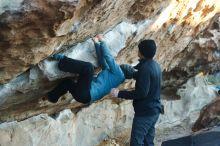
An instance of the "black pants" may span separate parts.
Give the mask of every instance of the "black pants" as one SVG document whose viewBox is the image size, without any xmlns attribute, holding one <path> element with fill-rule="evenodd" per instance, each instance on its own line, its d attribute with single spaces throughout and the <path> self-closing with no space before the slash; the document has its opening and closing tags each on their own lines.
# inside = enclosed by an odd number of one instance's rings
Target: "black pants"
<svg viewBox="0 0 220 146">
<path fill-rule="evenodd" d="M 73 82 L 71 79 L 67 79 L 62 82 L 50 92 L 48 94 L 48 100 L 55 103 L 58 101 L 59 97 L 63 95 L 68 91 L 70 92 L 75 99 L 77 101 L 83 103 L 89 103 L 91 99 L 90 92 L 91 84 L 92 78 L 93 80 L 94 69 L 93 65 L 91 63 L 77 60 L 66 57 L 65 57 L 59 61 L 58 66 L 59 69 L 65 72 L 76 73 L 74 74 L 79 74 L 78 81 L 77 83 Z"/>
</svg>

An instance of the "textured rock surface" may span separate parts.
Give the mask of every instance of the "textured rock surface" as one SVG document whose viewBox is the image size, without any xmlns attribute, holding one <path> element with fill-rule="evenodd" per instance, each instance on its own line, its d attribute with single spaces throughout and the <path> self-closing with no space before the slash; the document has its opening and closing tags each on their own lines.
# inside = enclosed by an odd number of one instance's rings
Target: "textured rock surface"
<svg viewBox="0 0 220 146">
<path fill-rule="evenodd" d="M 63 50 L 65 54 L 70 57 L 92 62 L 96 64 L 94 56 L 94 47 L 91 40 L 87 38 L 96 32 L 105 31 L 105 36 L 115 56 L 119 51 L 118 60 L 121 63 L 127 62 L 135 64 L 137 61 L 137 56 L 136 45 L 139 39 L 143 37 L 149 38 L 153 38 L 157 41 L 158 47 L 158 52 L 156 57 L 164 69 L 164 78 L 163 93 L 165 97 L 171 97 L 176 98 L 175 94 L 177 90 L 187 79 L 204 70 L 218 70 L 219 66 L 217 66 L 219 60 L 210 60 L 210 55 L 214 54 L 218 49 L 218 36 L 219 24 L 218 15 L 211 21 L 203 22 L 208 20 L 218 12 L 219 8 L 219 1 L 201 2 L 197 5 L 189 3 L 192 1 L 165 1 L 162 3 L 152 2 L 152 11 L 148 12 L 149 7 L 146 7 L 146 12 L 141 12 L 142 9 L 132 15 L 128 10 L 129 5 L 133 9 L 136 7 L 142 7 L 147 3 L 137 2 L 133 4 L 132 2 L 120 11 L 120 17 L 114 13 L 119 13 L 117 9 L 122 1 L 97 1 L 87 2 L 81 1 L 77 2 L 70 1 L 62 2 L 59 4 L 68 3 L 76 5 L 76 12 L 77 16 L 80 21 L 73 25 L 74 32 L 68 33 L 63 33 L 61 36 L 56 34 L 52 39 L 56 38 L 55 43 L 48 42 L 42 46 L 51 48 L 49 49 L 44 48 L 43 54 L 48 51 Z M 0 107 L 2 114 L 1 121 L 26 118 L 39 113 L 41 107 L 38 103 L 40 97 L 53 88 L 58 81 L 57 79 L 65 77 L 61 72 L 57 70 L 56 62 L 49 59 L 45 59 L 35 66 L 31 68 L 8 83 L 1 85 L 0 90 Z M 21 61 L 29 64 L 36 59 L 32 58 L 28 61 L 28 54 L 19 50 L 19 53 L 11 52 L 11 56 L 0 52 L 8 61 L 1 61 L 2 65 L 7 64 L 7 67 L 3 67 L 2 72 L 12 75 L 16 75 L 15 71 L 19 68 L 19 70 L 23 70 L 24 66 L 13 63 L 12 55 L 25 55 L 21 57 L 27 61 Z M 209 24 L 210 31 L 206 32 L 213 32 L 213 37 L 209 35 L 205 36 L 200 35 L 196 38 L 198 33 L 202 32 Z M 38 61 L 42 59 L 40 52 L 34 53 L 27 48 L 21 47 L 30 54 L 38 58 Z M 187 13 L 189 7 L 195 8 L 200 6 L 200 9 L 193 11 L 189 18 L 184 17 Z M 17 11 L 13 13 L 7 11 L 1 14 L 5 19 L 2 18 L 3 23 L 7 16 L 13 17 Z M 135 24 L 128 20 L 124 20 L 124 22 L 118 24 L 127 14 L 132 21 L 136 21 Z M 214 7 L 210 12 L 203 16 L 203 11 L 208 7 Z M 43 2 L 38 4 L 38 1 L 35 1 L 38 7 L 42 7 L 43 3 L 56 5 L 52 2 Z M 194 20 L 195 15 L 201 17 L 200 22 Z M 185 20 L 189 21 L 184 25 L 177 25 Z M 208 40 L 207 46 L 213 46 L 212 49 L 203 45 Z M 32 31 L 34 29 L 28 24 L 28 30 Z M 170 41 L 171 37 L 178 35 L 180 36 Z M 84 13 L 84 5 L 93 9 L 86 9 Z M 7 62 L 17 66 L 15 67 L 8 65 Z M 2 74 L 1 78 L 3 81 L 6 76 Z M 174 11 L 178 13 L 166 16 Z M 40 47 L 36 47 L 33 43 L 36 52 Z M 31 5 L 32 1 L 29 3 L 24 3 L 24 5 Z M 4 35 L 10 35 L 10 32 L 5 32 Z M 199 38 L 207 38 L 200 42 Z M 24 115 L 20 118 L 15 114 Z M 170 28 L 170 23 L 176 25 Z M 30 13 L 23 12 L 26 16 Z M 76 22 L 76 20 L 71 19 L 71 22 Z M 13 70 L 12 74 L 7 69 Z M 92 19 L 95 23 L 89 23 Z M 45 33 L 42 29 L 39 33 Z M 142 21 L 146 16 L 148 19 Z M 78 11 L 83 12 L 78 15 Z M 17 64 L 20 59 L 16 59 Z M 112 16 L 118 16 L 113 19 Z M 171 19 L 177 18 L 171 22 Z M 60 43 L 61 40 L 66 43 Z M 59 44 L 56 48 L 53 46 Z M 4 115 L 6 110 L 8 114 Z M 29 41 L 23 41 L 25 42 L 32 43 Z M 140 14 L 144 14 L 139 18 Z M 19 35 L 24 34 L 18 32 Z M 12 47 L 17 51 L 16 47 Z M 11 19 L 14 20 L 21 20 L 19 19 Z M 179 33 L 181 29 L 183 32 Z M 206 54 L 208 50 L 210 53 Z M 26 7 L 23 8 L 24 12 Z M 6 17 L 4 14 L 8 14 Z M 2 29 L 5 31 L 8 29 Z M 20 36 L 18 39 L 22 39 Z M 6 49 L 11 50 L 12 48 Z M 79 41 L 84 39 L 84 41 Z M 55 110 L 56 112 L 59 108 Z"/>
<path fill-rule="evenodd" d="M 220 122 L 220 100 L 218 96 L 217 99 L 205 106 L 202 110 L 199 117 L 195 123 L 192 128 L 193 131 L 197 131 L 202 129 L 205 128 L 214 126 L 219 124 Z"/>
<path fill-rule="evenodd" d="M 1 62 L 0 83 L 4 83 L 11 79 L 23 71 L 27 69 L 32 65 L 36 64 L 41 60 L 62 47 L 70 43 L 74 43 L 93 35 L 98 32 L 102 32 L 110 28 L 121 21 L 126 15 L 129 8 L 136 1 L 132 0 L 125 2 L 121 0 L 115 1 L 102 1 L 94 0 L 90 1 L 84 0 L 79 1 L 75 0 L 35 0 L 37 1 L 29 0 L 23 3 L 22 1 L 14 0 L 15 1 L 14 5 L 1 0 L 3 4 L 3 8 L 1 9 L 0 22 L 1 29 L 0 34 L 1 42 L 0 46 L 2 47 L 0 54 Z"/>
<path fill-rule="evenodd" d="M 38 65 L 34 67 L 22 74 L 18 77 L 7 84 L 3 85 L 0 93 L 1 105 L 0 109 L 9 111 L 7 112 L 1 112 L 3 113 L 0 119 L 4 120 L 5 116 L 13 115 L 15 113 L 14 110 L 22 110 L 17 113 L 21 114 L 23 111 L 34 114 L 36 114 L 31 111 L 35 110 L 39 114 L 38 109 L 42 106 L 38 102 L 39 97 L 41 97 L 50 90 L 54 87 L 54 82 L 47 82 L 49 81 L 53 81 L 57 79 L 62 78 L 66 76 L 71 76 L 71 74 L 67 74 L 58 70 L 57 66 L 57 62 L 50 59 L 46 59 L 38 64 Z M 140 27 L 147 27 L 149 21 L 145 21 L 136 25 L 123 22 L 118 25 L 113 29 L 105 34 L 106 41 L 109 45 L 113 55 L 116 56 L 121 49 L 125 47 L 126 39 L 131 36 L 134 32 L 141 29 Z M 64 53 L 69 57 L 86 61 L 89 61 L 96 65 L 95 51 L 93 43 L 91 39 L 85 41 L 69 48 Z M 22 105 L 26 107 L 19 107 L 19 105 L 25 102 L 32 105 L 28 108 L 25 103 Z M 14 104 L 18 104 L 17 108 Z M 13 112 L 8 115 L 8 113 Z M 19 116 L 23 118 L 24 118 L 23 116 Z"/>
<path fill-rule="evenodd" d="M 109 99 L 108 99 L 95 103 L 88 107 L 85 107 L 79 111 L 74 107 L 72 111 L 68 110 L 65 110 L 59 113 L 51 115 L 51 117 L 45 114 L 42 114 L 25 120 L 20 122 L 14 122 L 4 123 L 0 125 L 0 145 L 5 146 L 35 146 L 39 145 L 43 146 L 52 145 L 89 146 L 97 145 L 105 139 L 114 139 L 105 141 L 100 145 L 116 145 L 117 143 L 122 146 L 129 144 L 130 130 L 133 117 L 133 110 L 131 101 L 115 102 Z M 157 124 L 157 132 L 156 145 L 160 145 L 162 141 L 187 135 L 190 133 L 191 126 L 198 116 L 201 108 L 215 98 L 215 92 L 211 85 L 206 85 L 202 77 L 197 77 L 192 79 L 191 79 L 184 85 L 186 88 L 178 93 L 182 95 L 182 99 L 174 101 L 163 101 L 165 108 L 165 115 L 160 116 L 160 118 Z M 199 90 L 200 94 L 196 94 Z M 202 89 L 208 89 L 206 91 Z"/>
<path fill-rule="evenodd" d="M 163 69 L 163 80 L 162 93 L 167 115 L 161 116 L 157 126 L 157 140 L 158 144 L 163 140 L 189 134 L 191 126 L 198 116 L 200 110 L 216 97 L 213 86 L 206 84 L 200 76 L 193 77 L 202 71 L 204 75 L 220 70 L 220 54 L 219 50 L 220 44 L 220 19 L 219 15 L 220 9 L 220 0 L 214 0 L 159 0 L 147 1 L 129 0 L 125 1 L 121 0 L 114 1 L 106 0 L 24 0 L 13 0 L 9 2 L 0 0 L 0 116 L 0 122 L 19 120 L 20 121 L 0 124 L 0 141 L 2 145 L 80 145 L 85 146 L 98 144 L 104 139 L 109 137 L 122 145 L 128 144 L 131 122 L 133 114 L 130 101 L 117 101 L 105 100 L 89 105 L 82 105 L 74 101 L 70 95 L 64 95 L 56 105 L 41 101 L 41 97 L 50 90 L 65 77 L 74 75 L 64 73 L 58 70 L 56 61 L 51 60 L 50 55 L 60 51 L 70 57 L 90 62 L 97 66 L 94 48 L 90 37 L 98 33 L 103 33 L 111 49 L 112 55 L 117 56 L 118 63 L 137 63 L 137 43 L 143 38 L 152 38 L 157 42 L 158 50 L 156 57 Z M 73 113 L 68 112 L 68 116 L 63 116 L 52 118 L 46 115 L 31 117 L 43 113 L 51 115 L 65 109 L 72 109 Z M 132 88 L 134 84 L 133 80 L 123 84 L 122 88 Z M 49 135 L 47 141 L 42 141 L 41 135 Z M 84 141 L 77 137 L 85 137 Z M 181 133 L 179 129 L 186 129 Z M 202 122 L 200 117 L 197 123 Z M 63 132 L 63 137 L 59 134 Z M 210 114 L 208 109 L 206 113 Z"/>
<path fill-rule="evenodd" d="M 131 105 L 129 101 L 119 104 L 112 103 L 112 100 L 106 100 L 101 103 L 94 104 L 89 107 L 84 109 L 77 113 L 73 113 L 69 110 L 65 110 L 58 114 L 51 117 L 44 114 L 19 122 L 4 123 L 0 125 L 0 145 L 5 146 L 11 145 L 12 146 L 39 146 L 37 145 L 46 146 L 50 145 L 59 146 L 92 146 L 98 144 L 105 138 L 111 137 L 115 137 L 121 133 L 125 129 L 129 128 L 131 124 L 133 118 L 131 113 L 133 113 Z"/>
<path fill-rule="evenodd" d="M 157 41 L 159 49 L 157 57 L 161 64 L 167 69 L 172 69 L 176 65 L 171 65 L 172 61 L 172 58 L 182 51 L 197 34 L 205 28 L 209 24 L 206 21 L 213 17 L 219 10 L 219 1 L 213 0 L 208 2 L 201 0 L 192 1 L 192 0 L 183 1 L 167 0 L 162 2 L 160 1 L 140 1 L 130 0 L 125 2 L 121 0 L 117 1 L 88 1 L 84 0 L 78 1 L 77 0 L 71 1 L 64 0 L 56 1 L 52 0 L 44 1 L 40 0 L 34 1 L 29 0 L 29 1 L 22 3 L 22 1 L 14 0 L 16 2 L 13 5 L 6 2 L 3 4 L 2 13 L 0 17 L 1 31 L 0 30 L 1 38 L 1 53 L 1 83 L 4 83 L 28 68 L 31 65 L 35 64 L 55 51 L 65 47 L 67 45 L 78 42 L 98 32 L 102 32 L 112 27 L 127 17 L 135 22 L 143 20 L 147 18 L 151 20 L 152 24 L 149 28 L 142 31 L 142 35 L 139 35 L 130 41 L 128 46 L 133 48 L 135 43 L 143 36 L 153 38 Z M 168 47 L 171 53 L 166 54 Z M 130 53 L 134 53 L 131 49 L 127 49 Z M 133 55 L 125 54 L 128 55 L 133 59 Z"/>
</svg>

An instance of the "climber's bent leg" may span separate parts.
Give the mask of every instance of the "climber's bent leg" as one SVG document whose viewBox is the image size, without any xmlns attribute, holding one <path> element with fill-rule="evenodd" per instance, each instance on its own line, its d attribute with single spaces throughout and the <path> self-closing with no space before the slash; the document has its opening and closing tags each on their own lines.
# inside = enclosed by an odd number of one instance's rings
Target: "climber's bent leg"
<svg viewBox="0 0 220 146">
<path fill-rule="evenodd" d="M 70 58 L 69 58 L 65 56 L 64 58 L 59 61 L 58 66 L 59 69 L 65 72 L 68 72 L 78 74 L 85 74 L 85 72 L 86 70 L 84 69 L 91 65 L 91 63 L 87 62 L 74 59 Z"/>
<path fill-rule="evenodd" d="M 93 77 L 94 72 L 94 68 L 92 64 L 90 63 L 88 63 L 82 71 L 81 75 L 80 73 L 79 76 L 78 81 L 76 89 L 75 96 L 76 101 L 83 103 L 89 103 L 91 99 L 90 92 L 91 84 Z"/>
<path fill-rule="evenodd" d="M 55 103 L 58 101 L 59 97 L 63 95 L 68 91 L 70 91 L 70 92 L 73 96 L 74 92 L 75 88 L 76 88 L 76 84 L 71 80 L 69 79 L 67 79 L 65 80 L 56 86 L 53 90 L 48 93 L 48 101 Z"/>
</svg>

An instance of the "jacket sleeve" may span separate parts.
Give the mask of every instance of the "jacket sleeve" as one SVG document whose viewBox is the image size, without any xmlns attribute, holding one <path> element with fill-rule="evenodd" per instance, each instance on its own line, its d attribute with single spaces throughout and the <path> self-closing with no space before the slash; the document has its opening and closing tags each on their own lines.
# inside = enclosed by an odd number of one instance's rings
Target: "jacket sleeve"
<svg viewBox="0 0 220 146">
<path fill-rule="evenodd" d="M 131 99 L 139 99 L 147 97 L 149 91 L 150 83 L 150 71 L 148 69 L 140 68 L 137 73 L 135 86 L 135 90 L 129 91 L 120 91 L 118 96 L 120 97 L 118 98 Z"/>
<path fill-rule="evenodd" d="M 97 57 L 98 63 L 101 68 L 104 69 L 108 68 L 108 66 L 105 61 L 103 54 L 102 56 L 102 52 L 101 48 L 100 43 L 94 43 Z"/>
<path fill-rule="evenodd" d="M 107 64 L 110 69 L 111 70 L 115 70 L 115 67 L 116 69 L 118 65 L 116 64 L 118 63 L 116 63 L 114 58 L 110 52 L 109 48 L 105 42 L 103 40 L 100 44 L 100 46 L 102 50 L 102 54 Z"/>
<path fill-rule="evenodd" d="M 120 67 L 123 72 L 126 79 L 130 79 L 135 78 L 135 75 L 137 71 L 136 71 L 132 65 L 128 64 L 121 64 Z"/>
</svg>

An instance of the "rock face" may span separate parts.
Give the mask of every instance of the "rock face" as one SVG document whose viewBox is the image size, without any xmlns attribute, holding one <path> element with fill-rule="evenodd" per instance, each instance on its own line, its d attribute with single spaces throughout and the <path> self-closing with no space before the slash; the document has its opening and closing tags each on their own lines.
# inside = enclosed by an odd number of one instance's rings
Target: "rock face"
<svg viewBox="0 0 220 146">
<path fill-rule="evenodd" d="M 187 129 L 184 134 L 180 132 L 179 136 L 189 133 L 192 125 L 198 116 L 200 110 L 217 96 L 212 85 L 206 85 L 205 77 L 195 76 L 199 73 L 210 74 L 220 69 L 220 15 L 220 0 L 214 0 L 210 1 L 198 0 L 160 0 L 156 1 L 120 0 L 114 1 L 104 0 L 13 0 L 9 2 L 0 0 L 0 84 L 0 122 L 9 122 L 0 125 L 0 145 L 67 145 L 82 146 L 97 145 L 104 139 L 109 137 L 113 139 L 124 139 L 124 144 L 128 142 L 133 113 L 130 101 L 113 101 L 106 99 L 86 107 L 74 101 L 70 95 L 64 95 L 56 105 L 41 101 L 41 98 L 65 77 L 74 77 L 75 75 L 65 73 L 58 70 L 56 61 L 49 56 L 60 51 L 68 57 L 90 62 L 97 67 L 95 51 L 90 37 L 98 33 L 102 33 L 110 47 L 112 53 L 117 59 L 118 63 L 127 63 L 136 64 L 138 60 L 137 53 L 137 44 L 143 38 L 150 38 L 156 41 L 158 49 L 155 59 L 160 63 L 163 70 L 162 98 L 166 108 L 166 113 L 158 122 L 158 143 L 167 138 L 178 136 L 177 132 L 170 135 L 162 132 L 172 127 L 178 126 Z M 120 88 L 133 88 L 134 81 L 127 81 Z M 58 117 L 53 115 L 65 109 L 71 109 L 73 113 L 68 110 L 62 111 Z M 203 122 L 200 117 L 196 123 Z M 47 141 L 43 140 L 44 136 L 48 136 Z M 23 134 L 18 133 L 23 130 Z"/>
<path fill-rule="evenodd" d="M 110 100 L 106 100 L 101 103 L 94 104 L 89 107 L 84 109 L 78 113 L 74 113 L 69 110 L 65 110 L 58 114 L 51 117 L 45 114 L 40 115 L 23 121 L 18 123 L 18 122 L 3 123 L 0 127 L 0 144 L 3 146 L 9 146 L 7 145 L 16 146 L 39 146 L 37 145 L 45 146 L 49 145 L 60 146 L 85 146 L 96 145 L 100 143 L 104 138 L 111 137 L 115 137 L 120 134 L 122 130 L 129 128 L 131 124 L 133 118 L 131 113 L 133 113 L 131 106 L 128 101 L 120 104 L 119 105 L 114 103 Z"/>
<path fill-rule="evenodd" d="M 1 38 L 1 67 L 1 79 L 0 83 L 4 83 L 13 78 L 30 67 L 30 66 L 38 63 L 38 62 L 70 42 L 77 42 L 84 39 L 89 36 L 91 36 L 98 32 L 101 32 L 120 22 L 125 16 L 129 8 L 134 2 L 133 0 L 124 2 L 122 0 L 113 2 L 109 1 L 100 1 L 96 0 L 92 1 L 82 0 L 81 1 L 75 0 L 39 0 L 35 1 L 29 0 L 24 2 L 21 0 L 14 0 L 15 4 L 13 5 L 7 2 L 3 2 L 3 6 L 1 10 L 0 22 L 1 30 L 0 34 Z M 120 16 L 119 13 L 119 7 L 120 9 Z"/>
<path fill-rule="evenodd" d="M 44 146 L 51 145 L 60 146 L 64 145 L 71 146 L 92 146 L 97 145 L 105 139 L 114 139 L 114 141 L 108 141 L 101 144 L 104 145 L 111 145 L 107 143 L 109 142 L 114 144 L 118 143 L 123 146 L 129 144 L 130 130 L 134 112 L 132 106 L 131 101 L 127 100 L 120 102 L 116 102 L 109 99 L 102 100 L 104 101 L 93 103 L 93 104 L 78 111 L 77 109 L 72 107 L 72 111 L 68 109 L 62 111 L 62 112 L 48 116 L 47 114 L 43 114 L 18 122 L 15 121 L 1 124 L 0 127 L 0 145 L 5 146 L 35 146 L 39 145 Z M 165 115 L 161 115 L 156 127 L 157 127 L 157 132 L 156 145 L 160 145 L 162 141 L 179 137 L 190 133 L 190 128 L 195 121 L 199 114 L 200 109 L 214 99 L 215 95 L 211 85 L 206 85 L 202 77 L 196 77 L 195 79 L 191 79 L 183 86 L 187 87 L 179 93 L 183 99 L 174 101 L 163 101 L 165 107 Z M 195 93 L 200 90 L 200 94 Z M 175 129 L 175 131 L 169 129 Z M 208 91 L 203 90 L 204 88 Z"/>
<path fill-rule="evenodd" d="M 220 113 L 220 109 L 219 107 L 220 101 L 219 97 L 211 103 L 205 106 L 203 110 L 201 112 L 199 117 L 195 123 L 192 128 L 193 131 L 197 131 L 210 126 L 214 126 L 220 123 L 220 119 L 219 115 Z"/>
</svg>

